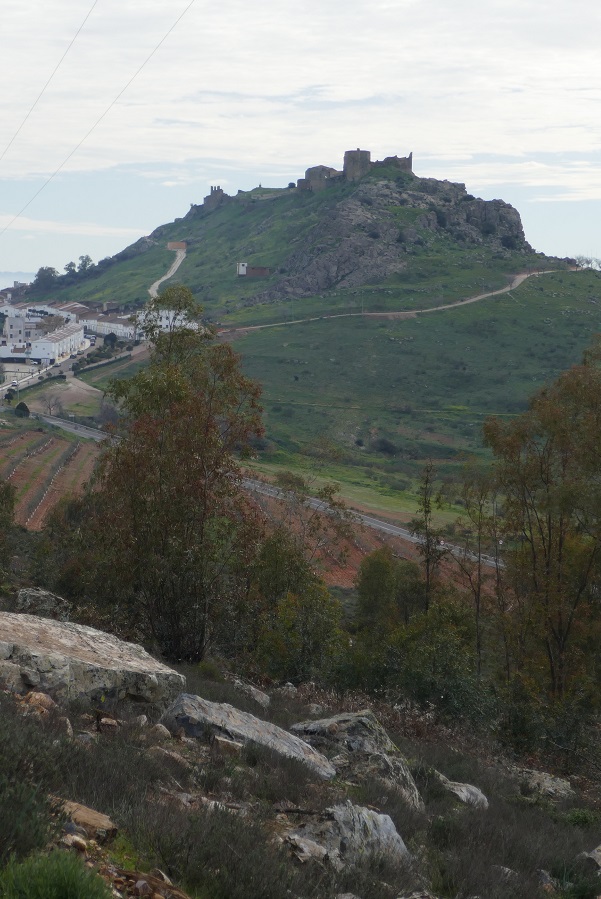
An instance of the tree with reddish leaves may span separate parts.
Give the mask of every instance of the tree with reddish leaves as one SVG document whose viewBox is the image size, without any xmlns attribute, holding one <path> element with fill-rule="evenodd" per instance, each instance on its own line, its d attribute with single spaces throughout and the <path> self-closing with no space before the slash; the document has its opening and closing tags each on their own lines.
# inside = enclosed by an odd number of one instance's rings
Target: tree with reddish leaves
<svg viewBox="0 0 601 899">
<path fill-rule="evenodd" d="M 241 489 L 238 459 L 249 451 L 249 439 L 262 433 L 258 386 L 241 373 L 238 358 L 229 345 L 213 343 L 211 334 L 196 323 L 198 310 L 188 289 L 178 288 L 167 290 L 155 304 L 147 321 L 148 334 L 153 340 L 150 365 L 128 381 L 116 381 L 109 393 L 118 403 L 124 418 L 122 437 L 106 446 L 98 471 L 91 526 L 97 551 L 98 573 L 106 599 L 128 605 L 168 659 L 201 660 L 218 629 L 223 626 L 243 589 L 250 559 L 254 557 L 259 533 L 250 503 Z M 162 308 L 175 312 L 176 324 L 163 331 L 156 325 Z"/>
</svg>

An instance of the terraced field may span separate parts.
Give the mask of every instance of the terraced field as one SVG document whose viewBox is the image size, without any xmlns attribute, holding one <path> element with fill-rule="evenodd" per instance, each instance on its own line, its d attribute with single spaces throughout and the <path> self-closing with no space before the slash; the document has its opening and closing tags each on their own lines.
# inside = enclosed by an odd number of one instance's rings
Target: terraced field
<svg viewBox="0 0 601 899">
<path fill-rule="evenodd" d="M 90 478 L 98 455 L 97 444 L 78 442 L 40 430 L 26 430 L 15 434 L 7 435 L 0 439 L 0 474 L 14 486 L 16 491 L 15 519 L 18 524 L 33 530 L 41 529 L 50 511 L 63 496 L 78 494 Z"/>
</svg>

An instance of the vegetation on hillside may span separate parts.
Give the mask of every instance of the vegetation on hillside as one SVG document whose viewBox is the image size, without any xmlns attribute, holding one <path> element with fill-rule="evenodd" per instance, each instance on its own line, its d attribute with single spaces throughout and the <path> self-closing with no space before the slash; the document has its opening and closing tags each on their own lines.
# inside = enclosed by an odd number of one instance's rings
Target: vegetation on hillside
<svg viewBox="0 0 601 899">
<path fill-rule="evenodd" d="M 2 558 L 8 578 L 8 557 L 19 546 L 32 578 L 68 596 L 79 618 L 141 641 L 170 659 L 191 662 L 189 690 L 200 672 L 219 665 L 268 684 L 286 681 L 303 684 L 335 705 L 374 703 L 394 719 L 471 735 L 488 753 L 509 753 L 584 777 L 594 777 L 601 762 L 598 728 L 601 519 L 599 515 L 601 350 L 595 342 L 582 360 L 533 396 L 526 409 L 512 420 L 488 419 L 484 435 L 493 458 L 489 465 L 471 465 L 451 490 L 465 510 L 449 535 L 438 530 L 433 516 L 441 485 L 432 461 L 423 468 L 413 529 L 420 538 L 420 561 L 412 564 L 383 549 L 364 559 L 358 579 L 356 603 L 342 607 L 322 582 L 315 549 L 349 524 L 332 488 L 326 491 L 336 516 L 316 514 L 307 501 L 306 484 L 293 474 L 279 480 L 290 501 L 284 521 L 266 518 L 241 490 L 239 462 L 261 433 L 258 387 L 245 376 L 232 349 L 189 325 L 198 312 L 189 290 L 172 287 L 154 305 L 178 310 L 188 323 L 162 334 L 149 318 L 150 365 L 110 390 L 123 415 L 114 441 L 106 445 L 98 474 L 85 497 L 61 504 L 40 536 L 29 540 L 11 525 L 14 497 L 10 486 L 0 492 L 7 541 Z M 384 881 L 394 895 L 417 876 L 445 899 L 481 894 L 506 899 L 537 895 L 536 869 L 550 870 L 561 898 L 594 897 L 597 884 L 574 859 L 598 824 L 598 810 L 586 806 L 556 808 L 518 800 L 501 774 L 488 814 L 473 808 L 461 812 L 437 790 L 426 749 L 406 744 L 426 805 L 416 813 L 380 784 L 336 782 L 319 794 L 304 775 L 251 747 L 232 768 L 206 760 L 200 769 L 183 765 L 173 774 L 179 790 L 201 782 L 206 790 L 265 809 L 278 801 L 321 806 L 350 797 L 389 812 L 414 853 L 417 869 L 386 870 L 376 858 L 341 874 L 313 865 L 302 876 L 269 838 L 260 814 L 251 821 L 220 810 L 190 812 L 155 798 L 164 790 L 165 765 L 146 753 L 147 739 L 132 723 L 119 736 L 85 745 L 59 737 L 49 720 L 50 736 L 0 698 L 0 799 L 16 812 L 0 824 L 0 859 L 14 857 L 0 874 L 0 892 L 18 889 L 19 878 L 43 879 L 56 860 L 19 862 L 43 846 L 54 828 L 47 793 L 59 793 L 116 814 L 136 852 L 150 864 L 162 864 L 197 896 L 333 896 L 352 887 L 365 899 L 381 897 Z M 444 774 L 460 779 L 458 758 L 444 757 Z M 518 879 L 499 877 L 495 864 L 517 869 Z M 76 868 L 60 873 L 79 881 L 84 875 Z"/>
</svg>

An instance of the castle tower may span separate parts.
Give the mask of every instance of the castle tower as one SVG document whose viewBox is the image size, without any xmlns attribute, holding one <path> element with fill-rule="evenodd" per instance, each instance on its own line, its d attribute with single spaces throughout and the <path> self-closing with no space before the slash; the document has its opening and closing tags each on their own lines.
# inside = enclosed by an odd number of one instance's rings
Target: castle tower
<svg viewBox="0 0 601 899">
<path fill-rule="evenodd" d="M 347 181 L 356 181 L 363 177 L 369 170 L 371 166 L 371 156 L 370 151 L 357 148 L 356 150 L 349 150 L 344 153 L 344 165 L 343 169 L 345 177 Z"/>
</svg>

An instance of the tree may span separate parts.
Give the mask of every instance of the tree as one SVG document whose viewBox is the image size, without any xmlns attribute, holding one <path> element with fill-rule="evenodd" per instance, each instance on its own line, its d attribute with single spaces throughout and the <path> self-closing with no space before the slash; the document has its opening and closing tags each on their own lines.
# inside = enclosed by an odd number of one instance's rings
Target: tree
<svg viewBox="0 0 601 899">
<path fill-rule="evenodd" d="M 93 267 L 93 263 L 92 258 L 88 255 L 83 255 L 79 257 L 79 263 L 77 269 L 78 273 L 85 273 Z"/>
<path fill-rule="evenodd" d="M 464 470 L 461 488 L 461 497 L 466 513 L 457 521 L 458 536 L 454 539 L 459 546 L 454 558 L 464 582 L 472 596 L 474 608 L 477 666 L 479 676 L 482 670 L 483 640 L 482 614 L 485 590 L 494 579 L 494 572 L 499 570 L 499 566 L 492 568 L 488 560 L 483 557 L 488 555 L 491 544 L 498 550 L 498 540 L 496 524 L 496 493 L 490 470 L 469 464 Z"/>
<path fill-rule="evenodd" d="M 120 406 L 124 423 L 123 439 L 106 447 L 98 469 L 96 507 L 88 536 L 97 547 L 99 571 L 105 599 L 127 604 L 170 659 L 201 660 L 222 621 L 231 621 L 232 611 L 245 588 L 248 571 L 256 547 L 258 530 L 249 501 L 240 489 L 240 471 L 236 457 L 248 451 L 250 437 L 261 434 L 259 388 L 240 372 L 238 358 L 228 344 L 213 344 L 210 333 L 185 324 L 163 333 L 149 320 L 148 331 L 154 338 L 149 366 L 127 381 L 116 381 L 108 392 Z M 151 314 L 176 305 L 189 316 L 189 323 L 199 315 L 191 293 L 183 287 L 169 289 L 152 305 Z"/>
<path fill-rule="evenodd" d="M 586 647 L 599 628 L 599 591 L 601 587 L 601 344 L 597 342 L 582 361 L 534 396 L 527 412 L 508 423 L 493 418 L 485 423 L 485 438 L 496 458 L 495 474 L 504 497 L 504 517 L 511 540 L 505 556 L 507 580 L 511 588 L 520 642 L 516 649 L 516 666 L 535 678 L 544 664 L 547 691 L 553 699 L 563 700 L 572 689 L 579 690 L 596 675 L 594 658 Z"/>
<path fill-rule="evenodd" d="M 0 563 L 6 568 L 8 542 L 9 536 L 14 523 L 14 511 L 16 492 L 12 484 L 4 480 L 0 480 Z"/>
<path fill-rule="evenodd" d="M 113 350 L 117 342 L 117 334 L 111 332 L 104 337 L 104 345 L 109 347 Z"/>
<path fill-rule="evenodd" d="M 267 515 L 296 540 L 304 555 L 314 564 L 318 563 L 326 553 L 330 559 L 340 562 L 344 560 L 345 554 L 344 545 L 352 533 L 350 526 L 353 516 L 339 496 L 339 486 L 332 482 L 318 485 L 315 478 L 309 478 L 287 471 L 277 473 L 275 482 L 279 492 L 279 502 L 274 506 L 272 498 L 266 510 Z"/>
<path fill-rule="evenodd" d="M 46 413 L 51 416 L 58 414 L 62 411 L 62 403 L 60 397 L 56 394 L 49 391 L 45 391 L 40 394 L 39 398 Z"/>
<path fill-rule="evenodd" d="M 17 404 L 15 408 L 14 413 L 17 417 L 25 418 L 30 416 L 30 411 L 27 405 L 22 401 Z"/>
<path fill-rule="evenodd" d="M 76 263 L 72 261 L 71 261 L 65 265 L 64 269 L 67 274 L 68 275 L 72 275 L 76 274 L 77 268 Z"/>
<path fill-rule="evenodd" d="M 65 323 L 65 317 L 58 315 L 48 315 L 41 318 L 40 324 L 44 332 L 47 333 L 52 332 L 62 327 Z"/>
<path fill-rule="evenodd" d="M 301 596 L 293 593 L 288 593 L 279 600 L 274 617 L 261 635 L 259 653 L 265 669 L 274 677 L 299 683 L 323 674 L 332 663 L 341 645 L 342 637 L 340 627 L 342 609 L 339 602 L 330 595 L 325 585 L 315 581 Z"/>
<path fill-rule="evenodd" d="M 401 624 L 407 624 L 414 613 L 423 610 L 425 603 L 425 585 L 418 564 L 396 558 L 389 547 L 384 547 L 371 553 L 362 560 L 357 581 L 359 625 L 364 628 L 377 640 L 387 636 Z"/>
<path fill-rule="evenodd" d="M 33 282 L 33 287 L 40 290 L 47 290 L 52 288 L 55 284 L 58 277 L 58 272 L 55 268 L 46 266 L 47 267 L 41 267 L 37 272 Z"/>
<path fill-rule="evenodd" d="M 429 609 L 435 576 L 442 560 L 447 553 L 442 536 L 442 531 L 434 526 L 433 513 L 435 507 L 441 508 L 442 500 L 440 492 L 435 489 L 435 470 L 432 462 L 428 461 L 422 471 L 419 490 L 420 505 L 417 511 L 417 517 L 410 522 L 412 534 L 419 537 L 418 551 L 422 558 L 425 580 L 425 612 Z"/>
</svg>

